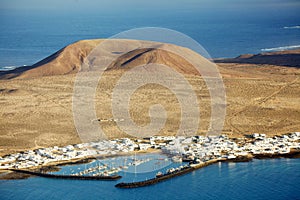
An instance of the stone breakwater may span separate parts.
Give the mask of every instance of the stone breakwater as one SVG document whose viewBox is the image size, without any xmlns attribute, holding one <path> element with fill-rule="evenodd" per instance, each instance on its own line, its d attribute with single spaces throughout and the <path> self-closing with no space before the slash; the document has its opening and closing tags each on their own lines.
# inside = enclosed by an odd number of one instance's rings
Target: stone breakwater
<svg viewBox="0 0 300 200">
<path fill-rule="evenodd" d="M 122 177 L 118 175 L 106 176 L 82 176 L 68 175 L 52 174 L 36 172 L 32 171 L 24 170 L 15 169 L 11 169 L 11 171 L 12 171 L 25 174 L 37 176 L 48 178 L 59 179 L 64 179 L 81 180 L 117 180 L 121 178 Z"/>
<path fill-rule="evenodd" d="M 189 165 L 181 168 L 172 172 L 169 172 L 160 176 L 147 180 L 143 181 L 126 183 L 122 182 L 115 185 L 115 187 L 120 188 L 134 188 L 147 186 L 155 184 L 160 182 L 165 181 L 172 178 L 186 174 L 198 169 L 215 163 L 219 161 L 220 160 L 214 159 L 216 160 L 211 160 L 204 163 L 201 163 L 193 165 Z"/>
</svg>

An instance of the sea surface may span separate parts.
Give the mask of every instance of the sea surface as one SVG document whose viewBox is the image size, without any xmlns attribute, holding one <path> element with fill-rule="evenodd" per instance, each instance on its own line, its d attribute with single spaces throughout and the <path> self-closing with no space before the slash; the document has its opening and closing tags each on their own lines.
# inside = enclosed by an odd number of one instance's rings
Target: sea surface
<svg viewBox="0 0 300 200">
<path fill-rule="evenodd" d="M 226 7 L 219 7 L 215 10 L 202 8 L 199 2 L 196 6 L 190 5 L 179 6 L 175 8 L 169 8 L 166 6 L 162 6 L 157 10 L 139 10 L 139 8 L 120 11 L 120 7 L 117 11 L 110 10 L 106 12 L 102 10 L 90 11 L 47 11 L 37 10 L 33 11 L 21 10 L 0 10 L 0 69 L 8 70 L 18 66 L 31 65 L 57 51 L 65 46 L 78 40 L 100 38 L 107 38 L 124 31 L 136 28 L 147 27 L 161 27 L 176 30 L 189 36 L 195 40 L 203 46 L 213 58 L 228 57 L 235 57 L 241 54 L 290 49 L 300 47 L 300 15 L 296 7 L 291 4 L 275 7 L 269 6 L 249 8 L 240 6 L 235 9 Z M 269 4 L 275 3 L 280 1 L 271 0 Z"/>
<path fill-rule="evenodd" d="M 158 169 L 143 171 L 138 170 L 118 173 L 124 177 L 116 181 L 101 181 L 59 180 L 37 177 L 21 180 L 16 180 L 0 181 L 0 199 L 13 199 L 17 200 L 32 199 L 50 199 L 54 200 L 65 199 L 105 199 L 109 200 L 118 199 L 142 199 L 146 200 L 161 199 L 204 199 L 225 200 L 229 199 L 258 200 L 270 199 L 275 200 L 295 200 L 300 199 L 300 159 L 280 159 L 268 159 L 258 160 L 256 159 L 251 162 L 231 163 L 217 163 L 197 170 L 191 173 L 164 181 L 155 185 L 140 188 L 130 189 L 125 189 L 115 188 L 114 185 L 123 181 L 134 181 L 141 180 L 153 177 Z M 86 167 L 82 164 L 80 165 L 64 166 L 60 173 L 65 173 L 72 168 L 72 170 Z M 139 169 L 151 168 L 151 164 L 143 163 Z M 160 170 L 176 165 L 174 163 Z"/>
</svg>

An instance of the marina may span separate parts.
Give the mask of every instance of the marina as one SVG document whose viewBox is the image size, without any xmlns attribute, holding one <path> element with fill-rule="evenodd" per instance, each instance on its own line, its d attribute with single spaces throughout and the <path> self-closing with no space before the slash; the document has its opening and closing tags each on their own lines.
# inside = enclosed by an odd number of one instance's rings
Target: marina
<svg viewBox="0 0 300 200">
<path fill-rule="evenodd" d="M 123 180 L 114 186 L 118 188 L 133 188 L 151 185 L 192 172 L 196 170 L 218 162 L 247 162 L 253 159 L 292 157 L 299 157 L 300 153 L 300 146 L 299 142 L 300 136 L 300 132 L 296 132 L 286 135 L 269 138 L 262 134 L 252 134 L 245 137 L 233 140 L 223 135 L 211 137 L 195 136 L 188 137 L 178 136 L 154 136 L 150 138 L 138 139 L 131 139 L 127 138 L 89 143 L 70 145 L 63 147 L 54 147 L 32 150 L 26 152 L 6 156 L 0 159 L 1 167 L 3 171 L 11 170 L 15 173 L 22 173 L 46 178 L 63 179 L 90 180 Z M 45 172 L 38 169 L 46 166 L 58 166 L 60 170 L 53 172 Z M 133 180 L 128 179 L 128 174 L 134 174 Z M 69 156 L 70 160 L 65 159 Z M 154 153 L 148 153 L 154 150 Z M 53 165 L 53 162 L 58 164 Z"/>
</svg>

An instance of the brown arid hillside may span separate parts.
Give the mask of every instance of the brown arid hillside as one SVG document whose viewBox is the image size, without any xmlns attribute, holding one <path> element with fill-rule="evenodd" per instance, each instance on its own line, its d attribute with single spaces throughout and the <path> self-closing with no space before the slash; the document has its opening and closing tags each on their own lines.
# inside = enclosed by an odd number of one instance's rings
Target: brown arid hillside
<svg viewBox="0 0 300 200">
<path fill-rule="evenodd" d="M 46 58 L 42 60 L 31 66 L 24 67 L 20 68 L 7 72 L 0 72 L 0 78 L 5 79 L 17 78 L 20 79 L 40 77 L 44 76 L 63 75 L 73 73 L 75 73 L 79 70 L 84 59 L 92 49 L 96 47 L 102 40 L 82 40 L 69 45 Z"/>
<path fill-rule="evenodd" d="M 73 74 L 77 72 L 81 69 L 82 63 L 89 53 L 98 45 L 105 40 L 98 39 L 96 40 L 82 40 L 69 45 L 31 66 L 22 67 L 11 71 L 6 71 L 0 72 L 0 79 L 26 79 L 47 76 L 62 75 Z M 142 41 L 126 40 L 125 44 L 123 40 L 119 40 L 123 42 L 119 45 L 126 45 L 126 43 L 132 43 L 136 44 L 140 43 L 145 46 L 147 43 L 152 44 L 156 48 L 142 48 L 131 51 L 122 56 L 108 67 L 108 70 L 125 68 L 129 68 L 143 64 L 152 63 L 160 63 L 171 67 L 184 74 L 199 74 L 187 61 L 171 52 L 161 50 L 164 46 L 166 47 L 171 46 L 174 50 L 178 49 L 187 52 L 191 50 L 181 47 L 168 44 L 163 44 L 152 42 Z"/>
<path fill-rule="evenodd" d="M 70 45 L 30 67 L 21 68 L 8 72 L 0 72 L 0 100 L 1 104 L 0 113 L 1 117 L 0 124 L 0 155 L 23 150 L 56 145 L 63 145 L 81 142 L 74 125 L 72 109 L 72 98 L 76 74 L 80 69 L 85 57 L 103 40 L 83 40 Z M 240 137 L 246 134 L 257 132 L 275 135 L 296 131 L 300 131 L 300 87 L 299 50 L 294 51 L 267 53 L 256 55 L 246 55 L 233 59 L 216 59 L 218 68 L 223 78 L 227 97 L 226 118 L 223 133 L 233 137 Z M 132 51 L 120 57 L 114 62 L 109 67 L 104 73 L 98 85 L 96 96 L 96 112 L 99 123 L 106 135 L 111 138 L 128 136 L 118 128 L 116 122 L 102 119 L 109 119 L 113 117 L 111 101 L 113 89 L 120 78 L 128 70 L 136 66 L 151 63 L 159 63 L 169 66 L 184 76 L 192 86 L 198 97 L 201 116 L 197 134 L 206 134 L 210 119 L 210 96 L 205 82 L 189 62 L 171 52 L 153 48 L 145 48 Z M 156 84 L 149 84 L 140 88 L 131 96 L 130 109 L 131 117 L 137 125 L 147 125 L 150 121 L 148 114 L 149 107 L 154 104 L 159 103 L 163 105 L 168 114 L 165 126 L 158 134 L 175 135 L 179 127 L 181 111 L 176 96 L 166 88 Z M 175 49 L 182 49 L 187 52 L 191 50 L 169 44 Z M 204 57 L 198 62 L 208 62 Z M 92 69 L 86 73 L 93 73 Z"/>
</svg>

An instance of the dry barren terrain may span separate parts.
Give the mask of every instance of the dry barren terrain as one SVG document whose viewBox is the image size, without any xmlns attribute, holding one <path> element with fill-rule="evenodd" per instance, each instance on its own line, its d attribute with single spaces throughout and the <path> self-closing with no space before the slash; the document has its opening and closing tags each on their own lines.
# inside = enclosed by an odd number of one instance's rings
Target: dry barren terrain
<svg viewBox="0 0 300 200">
<path fill-rule="evenodd" d="M 72 103 L 73 87 L 76 74 L 83 59 L 98 42 L 85 42 L 75 48 L 67 47 L 46 60 L 42 61 L 32 68 L 33 72 L 24 71 L 2 76 L 0 83 L 0 117 L 0 155 L 34 148 L 77 143 L 81 142 L 74 125 L 72 109 Z M 239 63 L 226 61 L 226 64 L 219 61 L 218 68 L 222 75 L 226 91 L 227 100 L 225 125 L 222 132 L 236 138 L 237 137 L 256 132 L 265 133 L 269 135 L 276 135 L 294 131 L 300 131 L 300 67 L 275 66 L 274 63 Z M 111 104 L 112 92 L 116 83 L 125 71 L 132 66 L 150 62 L 156 62 L 166 64 L 183 74 L 192 86 L 197 95 L 201 116 L 197 134 L 206 134 L 209 125 L 210 115 L 210 95 L 203 79 L 190 68 L 185 71 L 183 66 L 190 65 L 179 58 L 180 64 L 174 55 L 157 50 L 149 50 L 130 55 L 116 62 L 115 65 L 124 67 L 113 67 L 109 70 L 105 71 L 98 85 L 96 95 L 96 112 L 99 123 L 106 135 L 112 138 L 128 136 L 118 128 L 116 122 L 103 120 L 113 118 Z M 158 134 L 175 135 L 179 127 L 181 111 L 177 97 L 165 87 L 155 84 L 149 84 L 140 88 L 131 96 L 130 107 L 130 113 L 133 120 L 139 125 L 147 125 L 150 121 L 148 114 L 149 107 L 157 102 L 163 105 L 168 114 L 165 126 Z M 66 64 L 67 68 L 62 69 Z"/>
</svg>

